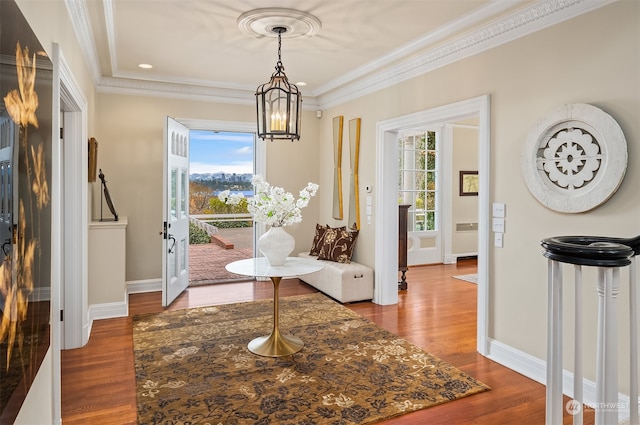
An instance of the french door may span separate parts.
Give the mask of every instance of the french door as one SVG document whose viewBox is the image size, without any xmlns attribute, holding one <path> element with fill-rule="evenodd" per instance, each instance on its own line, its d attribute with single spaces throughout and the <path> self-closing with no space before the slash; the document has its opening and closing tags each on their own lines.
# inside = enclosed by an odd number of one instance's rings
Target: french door
<svg viewBox="0 0 640 425">
<path fill-rule="evenodd" d="M 403 132 L 399 139 L 399 180 L 398 199 L 400 204 L 407 204 L 411 205 L 408 211 L 408 246 L 407 255 L 408 265 L 442 263 L 441 197 L 440 192 L 441 166 L 439 144 L 439 133 L 434 131 L 412 131 Z"/>
<path fill-rule="evenodd" d="M 163 306 L 167 306 L 189 286 L 189 257 L 188 253 L 189 245 L 189 195 L 188 191 L 189 181 L 189 129 L 170 117 L 166 117 L 164 145 L 163 214 L 163 272 L 162 281 L 163 293 L 162 302 Z"/>
</svg>

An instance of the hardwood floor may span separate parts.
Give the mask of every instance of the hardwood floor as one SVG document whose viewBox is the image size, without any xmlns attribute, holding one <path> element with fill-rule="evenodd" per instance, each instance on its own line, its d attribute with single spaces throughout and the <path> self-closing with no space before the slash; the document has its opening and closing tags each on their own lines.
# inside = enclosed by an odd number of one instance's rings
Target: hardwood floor
<svg viewBox="0 0 640 425">
<path fill-rule="evenodd" d="M 400 292 L 399 304 L 391 306 L 382 306 L 367 302 L 348 304 L 347 307 L 457 367 L 491 387 L 489 391 L 395 418 L 381 423 L 398 425 L 433 424 L 509 424 L 528 425 L 545 424 L 545 387 L 476 353 L 476 285 L 450 277 L 476 272 L 475 260 L 464 260 L 455 265 L 440 265 L 412 267 L 407 274 L 409 290 Z M 62 412 L 64 424 L 123 425 L 136 423 L 136 400 L 133 358 L 131 317 L 137 314 L 162 311 L 160 293 L 130 294 L 130 314 L 128 318 L 108 319 L 94 322 L 90 340 L 84 348 L 62 351 Z M 272 286 L 270 282 L 246 282 L 188 288 L 168 309 L 173 310 L 215 304 L 222 304 L 272 298 Z M 280 292 L 281 297 L 317 291 L 293 278 L 281 281 Z M 593 410 L 585 414 L 585 425 L 594 424 Z M 565 412 L 564 424 L 572 424 L 572 417 Z"/>
</svg>

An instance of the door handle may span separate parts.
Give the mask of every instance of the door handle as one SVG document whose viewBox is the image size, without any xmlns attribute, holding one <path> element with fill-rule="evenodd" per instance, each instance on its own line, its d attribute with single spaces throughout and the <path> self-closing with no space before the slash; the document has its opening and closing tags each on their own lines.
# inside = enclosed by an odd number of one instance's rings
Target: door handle
<svg viewBox="0 0 640 425">
<path fill-rule="evenodd" d="M 171 224 L 165 221 L 163 224 L 163 230 L 160 232 L 159 233 L 164 239 L 168 239 L 168 230 L 171 226 Z"/>
<path fill-rule="evenodd" d="M 169 234 L 168 237 L 168 239 L 172 241 L 171 247 L 169 248 L 168 253 L 171 254 L 175 251 L 174 250 L 176 244 L 176 240 L 173 235 Z"/>
<path fill-rule="evenodd" d="M 8 256 L 11 251 L 11 246 L 12 242 L 10 238 L 7 238 L 2 245 L 2 250 L 5 256 Z"/>
</svg>

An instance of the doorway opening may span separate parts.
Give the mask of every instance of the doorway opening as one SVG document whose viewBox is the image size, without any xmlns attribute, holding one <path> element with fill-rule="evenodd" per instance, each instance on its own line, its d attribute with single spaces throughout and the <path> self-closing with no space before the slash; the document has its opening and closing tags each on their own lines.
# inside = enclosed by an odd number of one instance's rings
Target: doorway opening
<svg viewBox="0 0 640 425">
<path fill-rule="evenodd" d="M 252 218 L 246 209 L 246 202 L 242 202 L 238 205 L 228 205 L 219 197 L 220 193 L 227 191 L 247 198 L 253 195 L 251 180 L 255 169 L 255 134 L 254 133 L 190 129 L 189 168 L 189 286 L 222 283 L 247 279 L 245 277 L 228 272 L 224 266 L 233 261 L 254 257 L 254 228 Z"/>
<path fill-rule="evenodd" d="M 478 217 L 477 272 L 478 276 L 477 295 L 477 351 L 484 356 L 488 354 L 488 308 L 490 201 L 490 97 L 486 95 L 379 122 L 376 129 L 376 157 L 381 158 L 389 158 L 393 160 L 378 160 L 376 168 L 376 218 L 375 231 L 375 281 L 374 302 L 381 305 L 398 304 L 397 278 L 398 262 L 388 261 L 395 246 L 397 259 L 398 227 L 388 223 L 398 223 L 398 211 L 397 202 L 399 182 L 398 139 L 403 130 L 414 128 L 427 128 L 436 123 L 451 123 L 469 119 L 478 120 Z M 451 193 L 451 188 L 446 186 L 446 181 L 451 186 L 451 179 L 443 179 L 443 193 Z"/>
<path fill-rule="evenodd" d="M 478 168 L 478 116 L 466 119 L 432 124 L 428 130 L 403 130 L 398 133 L 399 171 L 398 202 L 409 206 L 408 210 L 407 259 L 408 266 L 442 263 L 447 264 L 455 264 L 458 259 L 477 258 L 478 252 L 478 189 L 468 190 L 471 183 L 477 186 Z"/>
</svg>

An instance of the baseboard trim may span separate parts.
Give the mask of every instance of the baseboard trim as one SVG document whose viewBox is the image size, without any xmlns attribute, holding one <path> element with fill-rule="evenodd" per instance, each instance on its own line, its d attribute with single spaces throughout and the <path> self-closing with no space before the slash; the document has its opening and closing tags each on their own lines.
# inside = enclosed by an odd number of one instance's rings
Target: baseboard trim
<svg viewBox="0 0 640 425">
<path fill-rule="evenodd" d="M 456 259 L 456 261 L 465 260 L 473 260 L 473 259 L 477 260 L 478 258 L 478 257 L 477 253 L 470 253 L 472 254 L 462 255 L 458 255 Z"/>
<path fill-rule="evenodd" d="M 93 321 L 89 318 L 86 325 L 83 328 L 83 339 L 81 343 L 81 347 L 87 344 L 90 338 L 91 333 L 92 329 Z M 89 315 L 89 310 L 87 313 L 88 317 Z M 80 348 L 78 347 L 72 347 L 75 348 Z"/>
<path fill-rule="evenodd" d="M 524 352 L 516 349 L 498 341 L 488 338 L 488 353 L 487 357 L 492 360 L 544 385 L 546 382 L 546 362 Z"/>
<path fill-rule="evenodd" d="M 130 281 L 126 282 L 127 286 L 127 294 L 141 293 L 154 292 L 162 291 L 162 279 L 147 279 L 145 280 Z"/>
<path fill-rule="evenodd" d="M 119 302 L 96 304 L 91 305 L 89 308 L 89 318 L 90 322 L 97 320 L 121 317 L 128 317 L 128 303 L 125 299 L 125 301 Z"/>
<path fill-rule="evenodd" d="M 478 253 L 476 252 L 470 252 L 468 253 L 448 254 L 444 255 L 443 259 L 443 263 L 446 264 L 453 264 L 457 263 L 458 260 L 465 259 L 478 258 Z"/>
<path fill-rule="evenodd" d="M 488 338 L 488 358 L 531 379 L 546 386 L 546 362 L 517 349 L 495 340 Z M 583 383 L 583 403 L 588 406 L 595 406 L 597 398 L 596 383 L 590 380 L 584 378 Z M 620 393 L 618 394 L 619 412 L 619 418 L 623 419 L 630 417 L 630 396 Z M 563 393 L 569 397 L 573 397 L 573 373 L 567 370 L 563 370 Z"/>
</svg>

